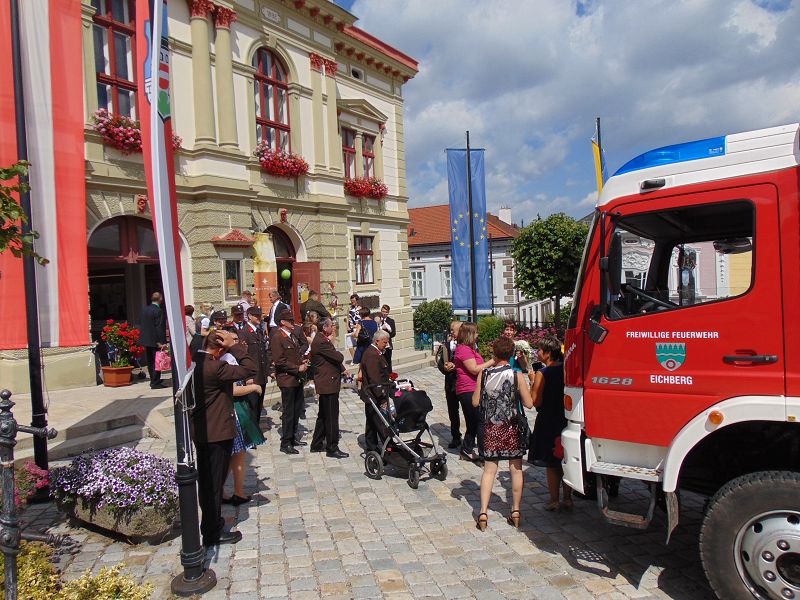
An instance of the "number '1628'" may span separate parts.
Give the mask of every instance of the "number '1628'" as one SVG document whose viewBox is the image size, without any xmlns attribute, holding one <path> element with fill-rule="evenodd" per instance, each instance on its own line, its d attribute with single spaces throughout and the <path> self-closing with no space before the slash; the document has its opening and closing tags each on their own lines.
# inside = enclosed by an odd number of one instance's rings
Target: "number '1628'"
<svg viewBox="0 0 800 600">
<path fill-rule="evenodd" d="M 627 377 L 622 378 L 618 377 L 608 377 L 596 376 L 591 379 L 592 383 L 600 385 L 610 385 L 629 386 L 633 384 L 633 378 Z"/>
</svg>

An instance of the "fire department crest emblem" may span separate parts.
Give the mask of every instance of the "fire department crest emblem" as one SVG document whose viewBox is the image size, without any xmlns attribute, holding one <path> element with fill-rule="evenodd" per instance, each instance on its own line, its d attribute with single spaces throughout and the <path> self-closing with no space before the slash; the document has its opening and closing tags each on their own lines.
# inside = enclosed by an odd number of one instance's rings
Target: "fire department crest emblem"
<svg viewBox="0 0 800 600">
<path fill-rule="evenodd" d="M 686 347 L 685 343 L 656 343 L 656 357 L 662 367 L 669 371 L 674 371 L 680 368 L 686 360 Z"/>
</svg>

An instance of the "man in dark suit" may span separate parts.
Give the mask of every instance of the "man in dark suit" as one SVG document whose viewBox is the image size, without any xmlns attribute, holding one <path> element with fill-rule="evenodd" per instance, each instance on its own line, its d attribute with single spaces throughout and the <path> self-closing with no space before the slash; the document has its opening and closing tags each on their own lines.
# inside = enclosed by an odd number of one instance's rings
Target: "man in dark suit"
<svg viewBox="0 0 800 600">
<path fill-rule="evenodd" d="M 158 292 L 154 292 L 151 297 L 151 304 L 143 309 L 140 319 L 140 334 L 139 343 L 145 348 L 148 372 L 150 379 L 150 388 L 155 389 L 165 387 L 161 380 L 161 373 L 155 369 L 155 355 L 157 351 L 166 345 L 166 322 L 161 305 L 163 296 Z"/>
<path fill-rule="evenodd" d="M 391 381 L 391 372 L 383 354 L 390 340 L 389 334 L 385 331 L 379 329 L 373 336 L 373 343 L 365 349 L 361 361 L 362 397 L 365 403 L 365 414 L 366 418 L 365 431 L 365 445 L 367 450 L 376 450 L 378 446 L 377 429 L 374 421 L 377 417 L 372 407 L 363 395 L 369 392 L 372 398 L 376 399 L 379 405 L 388 401 L 389 385 Z M 383 387 L 367 387 L 377 385 Z"/>
<path fill-rule="evenodd" d="M 271 357 L 267 338 L 261 326 L 262 312 L 260 307 L 255 306 L 247 309 L 247 323 L 239 333 L 240 340 L 247 345 L 248 353 L 257 363 L 257 372 L 252 382 L 261 386 L 262 392 L 256 397 L 249 399 L 254 414 L 255 422 L 259 422 L 263 410 L 264 392 L 267 380 L 271 373 Z"/>
<path fill-rule="evenodd" d="M 277 328 L 270 334 L 270 346 L 275 367 L 275 374 L 281 393 L 282 408 L 281 427 L 281 444 L 280 451 L 287 454 L 299 454 L 295 447 L 307 445 L 299 439 L 298 425 L 303 407 L 303 386 L 301 381 L 304 377 L 309 365 L 305 355 L 307 343 L 296 334 L 293 315 L 290 310 L 284 310 L 276 315 Z"/>
<path fill-rule="evenodd" d="M 269 334 L 280 327 L 279 321 L 277 317 L 279 313 L 285 310 L 291 311 L 290 306 L 283 302 L 282 302 L 280 293 L 275 289 L 269 291 L 269 299 L 271 304 L 266 321 L 267 325 L 267 330 Z"/>
<path fill-rule="evenodd" d="M 344 362 L 344 356 L 336 350 L 331 340 L 334 335 L 334 328 L 331 320 L 327 318 L 319 322 L 319 330 L 312 340 L 311 347 L 311 357 L 314 374 L 314 382 L 316 390 L 319 395 L 319 410 L 310 448 L 311 452 L 320 452 L 325 451 L 328 457 L 340 459 L 347 458 L 348 454 L 341 451 L 338 446 L 339 434 L 339 395 L 341 383 L 341 375 L 345 371 Z"/>
<path fill-rule="evenodd" d="M 329 311 L 325 307 L 319 300 L 317 292 L 311 289 L 309 292 L 307 301 L 300 305 L 300 310 L 301 318 L 304 322 L 308 311 L 314 311 L 319 315 L 320 319 L 331 318 Z"/>
<path fill-rule="evenodd" d="M 380 308 L 381 324 L 380 328 L 388 333 L 390 337 L 389 343 L 384 353 L 390 372 L 392 369 L 392 354 L 393 348 L 392 341 L 396 334 L 396 327 L 394 319 L 389 316 L 390 310 L 389 305 L 385 304 Z"/>
<path fill-rule="evenodd" d="M 242 305 L 236 305 L 231 308 L 232 319 L 233 323 L 237 330 L 241 331 L 245 326 L 245 310 Z"/>
<path fill-rule="evenodd" d="M 196 406 L 191 415 L 192 434 L 197 453 L 198 487 L 199 501 L 202 513 L 201 530 L 204 545 L 208 547 L 222 543 L 235 543 L 242 539 L 241 532 L 223 531 L 224 520 L 220 517 L 224 483 L 228 472 L 234 439 L 236 435 L 236 423 L 233 402 L 233 390 L 234 382 L 251 378 L 256 374 L 256 364 L 243 345 L 239 344 L 235 335 L 226 331 L 214 331 L 206 337 L 205 348 L 195 353 L 194 388 Z M 228 351 L 240 365 L 234 366 L 218 358 Z"/>
</svg>

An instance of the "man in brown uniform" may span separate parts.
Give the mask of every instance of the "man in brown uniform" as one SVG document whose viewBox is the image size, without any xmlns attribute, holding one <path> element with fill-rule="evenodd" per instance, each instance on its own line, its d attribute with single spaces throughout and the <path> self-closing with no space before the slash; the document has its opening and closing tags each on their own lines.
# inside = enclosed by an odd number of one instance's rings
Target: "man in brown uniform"
<svg viewBox="0 0 800 600">
<path fill-rule="evenodd" d="M 282 410 L 281 427 L 281 444 L 280 451 L 287 454 L 299 454 L 294 446 L 303 446 L 307 443 L 300 441 L 297 429 L 303 406 L 303 387 L 301 380 L 309 367 L 304 352 L 307 345 L 296 335 L 293 316 L 290 310 L 283 310 L 274 317 L 278 325 L 270 335 L 270 345 L 275 368 L 277 383 L 281 391 Z"/>
<path fill-rule="evenodd" d="M 319 395 L 319 410 L 310 448 L 311 452 L 320 452 L 325 451 L 328 457 L 340 459 L 350 456 L 338 448 L 339 432 L 339 395 L 341 383 L 341 376 L 344 371 L 344 356 L 336 350 L 330 338 L 334 335 L 333 322 L 329 319 L 324 319 L 319 324 L 319 330 L 312 340 L 311 349 L 311 356 L 314 373 L 314 382 L 316 390 Z"/>
<path fill-rule="evenodd" d="M 386 402 L 388 387 L 391 382 L 391 372 L 383 353 L 389 343 L 390 337 L 388 332 L 379 329 L 373 336 L 372 344 L 364 350 L 361 361 L 362 394 L 369 393 L 380 404 Z M 377 429 L 373 419 L 377 418 L 369 402 L 362 397 L 365 402 L 366 423 L 365 428 L 365 445 L 367 450 L 376 450 L 378 446 Z M 366 386 L 379 385 L 383 386 L 378 388 L 373 387 L 369 388 Z"/>
<path fill-rule="evenodd" d="M 257 371 L 252 382 L 262 387 L 262 392 L 256 397 L 248 399 L 253 410 L 255 422 L 258 424 L 262 415 L 264 397 L 267 380 L 270 374 L 272 361 L 266 336 L 261 326 L 262 312 L 260 307 L 254 306 L 247 309 L 247 323 L 239 333 L 240 340 L 247 344 L 248 354 L 257 362 Z"/>
<path fill-rule="evenodd" d="M 233 403 L 233 382 L 253 377 L 256 371 L 255 361 L 247 354 L 247 350 L 236 342 L 236 336 L 226 331 L 214 331 L 206 337 L 205 348 L 195 353 L 194 388 L 196 406 L 191 414 L 192 434 L 197 453 L 198 487 L 199 503 L 202 511 L 201 530 L 204 545 L 208 547 L 222 543 L 235 543 L 242 539 L 241 532 L 223 532 L 224 520 L 220 517 L 224 483 L 228 472 L 234 439 L 236 435 L 236 424 Z M 226 351 L 235 357 L 240 366 L 234 366 L 218 359 Z"/>
</svg>

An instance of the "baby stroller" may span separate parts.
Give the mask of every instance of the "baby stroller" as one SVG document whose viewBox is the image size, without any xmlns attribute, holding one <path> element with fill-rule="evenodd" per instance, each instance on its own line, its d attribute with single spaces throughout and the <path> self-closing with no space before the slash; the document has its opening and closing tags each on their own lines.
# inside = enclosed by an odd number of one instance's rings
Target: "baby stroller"
<svg viewBox="0 0 800 600">
<path fill-rule="evenodd" d="M 443 482 L 447 476 L 447 454 L 440 451 L 426 421 L 426 417 L 433 407 L 430 399 L 424 391 L 414 389 L 412 381 L 399 380 L 389 385 L 377 384 L 365 385 L 362 389 L 362 399 L 372 405 L 380 445 L 380 449 L 365 452 L 365 469 L 367 476 L 373 479 L 381 479 L 385 464 L 408 470 L 408 484 L 413 490 L 418 488 L 421 474 L 426 471 Z M 416 431 L 415 437 L 402 436 Z M 430 441 L 422 440 L 425 432 Z M 388 387 L 388 397 L 385 393 Z"/>
</svg>

